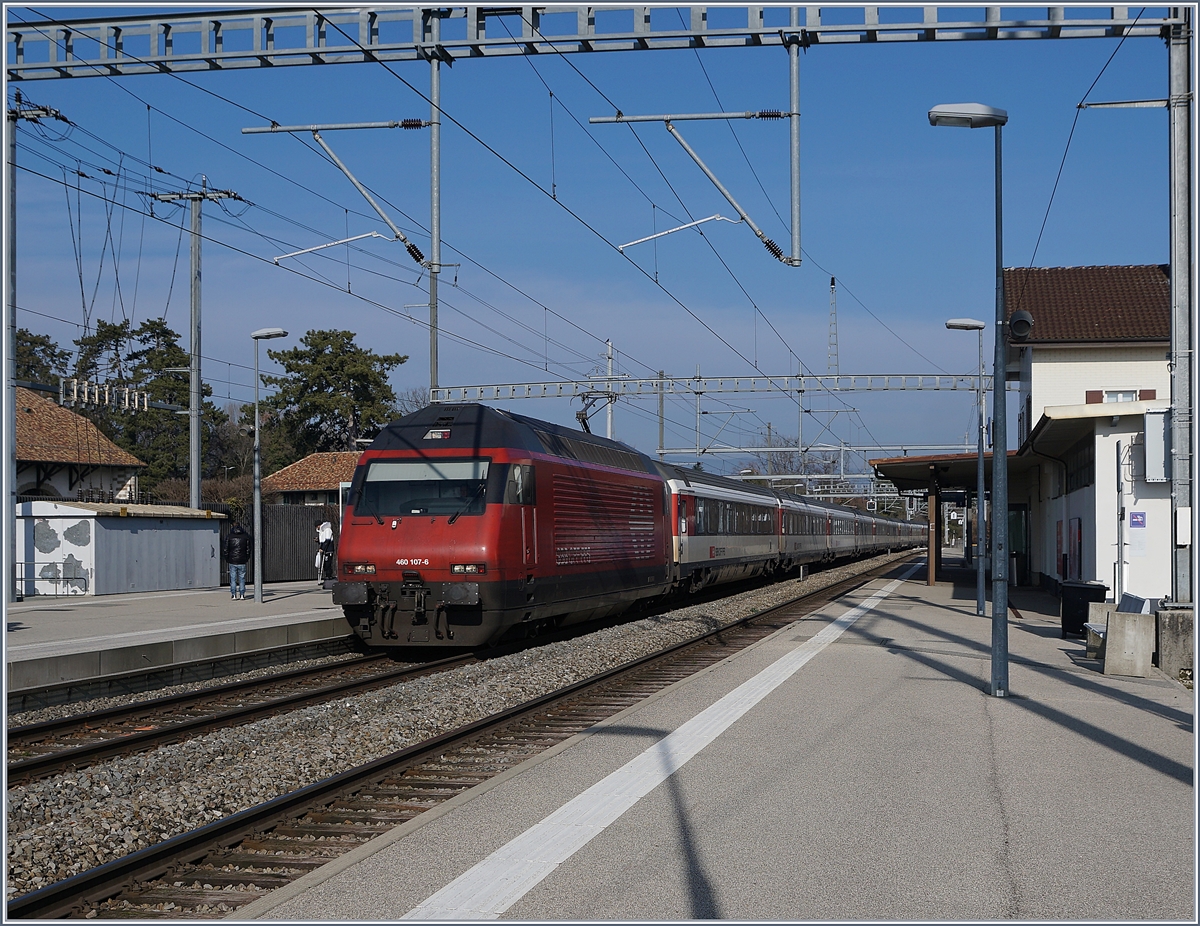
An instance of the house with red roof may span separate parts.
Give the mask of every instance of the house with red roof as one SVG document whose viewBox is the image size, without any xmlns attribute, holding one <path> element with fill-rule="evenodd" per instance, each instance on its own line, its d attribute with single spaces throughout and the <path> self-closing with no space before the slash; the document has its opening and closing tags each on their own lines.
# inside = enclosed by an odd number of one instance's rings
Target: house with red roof
<svg viewBox="0 0 1200 926">
<path fill-rule="evenodd" d="M 341 487 L 350 483 L 361 454 L 360 450 L 341 452 L 322 452 L 314 453 L 264 478 L 262 484 L 263 497 L 271 496 L 277 504 L 310 505 L 340 504 Z"/>
<path fill-rule="evenodd" d="M 140 459 L 116 445 L 90 420 L 29 389 L 16 387 L 17 490 L 19 495 L 34 495 L 66 498 L 93 497 L 97 500 L 136 501 L 138 494 L 138 472 L 146 466 Z"/>
</svg>

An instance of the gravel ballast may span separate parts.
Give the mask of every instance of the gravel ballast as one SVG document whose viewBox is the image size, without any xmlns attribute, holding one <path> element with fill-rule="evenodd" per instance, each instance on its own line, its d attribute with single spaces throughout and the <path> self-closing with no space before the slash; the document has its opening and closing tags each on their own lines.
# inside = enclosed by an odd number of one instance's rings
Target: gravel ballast
<svg viewBox="0 0 1200 926">
<path fill-rule="evenodd" d="M 8 899 L 33 890 L 481 718 L 801 595 L 813 592 L 910 554 L 896 553 L 829 569 L 802 580 L 787 580 L 721 599 L 680 609 L 376 691 L 298 710 L 54 777 L 13 787 L 8 792 Z"/>
</svg>

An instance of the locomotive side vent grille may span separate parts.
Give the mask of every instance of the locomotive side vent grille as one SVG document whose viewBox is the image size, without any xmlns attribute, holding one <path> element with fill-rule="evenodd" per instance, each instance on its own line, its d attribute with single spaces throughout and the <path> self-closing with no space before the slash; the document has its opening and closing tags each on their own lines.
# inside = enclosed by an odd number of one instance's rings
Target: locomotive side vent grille
<svg viewBox="0 0 1200 926">
<path fill-rule="evenodd" d="M 649 560 L 655 557 L 655 492 L 647 487 L 631 486 L 581 479 L 573 476 L 555 475 L 553 482 L 554 496 L 554 538 L 556 565 L 597 564 Z"/>
</svg>

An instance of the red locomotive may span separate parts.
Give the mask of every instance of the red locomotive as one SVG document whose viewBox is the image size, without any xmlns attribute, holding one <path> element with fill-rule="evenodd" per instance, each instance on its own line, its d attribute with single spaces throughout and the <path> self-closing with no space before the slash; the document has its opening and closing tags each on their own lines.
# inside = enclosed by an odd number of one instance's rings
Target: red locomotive
<svg viewBox="0 0 1200 926">
<path fill-rule="evenodd" d="M 434 405 L 389 424 L 364 453 L 356 470 L 342 524 L 334 602 L 341 605 L 353 630 L 372 647 L 479 646 L 525 631 L 601 618 L 624 611 L 643 599 L 791 568 L 806 562 L 915 545 L 925 536 L 922 527 L 662 464 L 618 442 L 481 405 Z"/>
</svg>

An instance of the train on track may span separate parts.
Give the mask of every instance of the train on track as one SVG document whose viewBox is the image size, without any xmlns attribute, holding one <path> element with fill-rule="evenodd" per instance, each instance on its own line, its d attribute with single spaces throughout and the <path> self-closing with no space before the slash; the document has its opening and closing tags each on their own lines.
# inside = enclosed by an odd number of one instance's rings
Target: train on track
<svg viewBox="0 0 1200 926">
<path fill-rule="evenodd" d="M 764 575 L 783 575 L 802 565 L 919 546 L 926 538 L 924 526 L 662 463 L 613 440 L 477 404 L 430 406 L 387 425 L 360 458 L 343 515 L 333 596 L 355 633 L 370 647 L 476 647 L 562 625 L 613 616 L 655 598 Z"/>
</svg>

